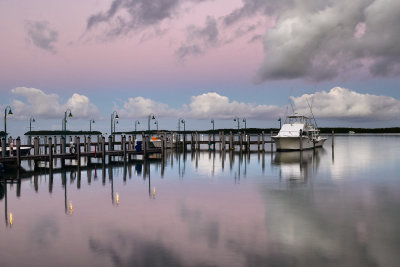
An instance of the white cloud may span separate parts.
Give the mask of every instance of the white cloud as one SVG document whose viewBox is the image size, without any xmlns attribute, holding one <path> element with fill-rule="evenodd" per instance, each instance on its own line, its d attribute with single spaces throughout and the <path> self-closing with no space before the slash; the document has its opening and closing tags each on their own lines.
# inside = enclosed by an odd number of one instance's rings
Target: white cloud
<svg viewBox="0 0 400 267">
<path fill-rule="evenodd" d="M 135 118 L 148 117 L 152 113 L 159 117 L 170 117 L 179 116 L 179 111 L 171 108 L 166 104 L 159 102 L 154 101 L 154 100 L 142 97 L 137 97 L 133 98 L 129 98 L 128 101 L 123 104 L 123 108 L 121 109 L 116 108 L 118 112 L 121 117 Z"/>
<path fill-rule="evenodd" d="M 400 111 L 400 101 L 394 98 L 387 96 L 382 96 L 367 94 L 362 94 L 345 88 L 335 87 L 328 92 L 324 91 L 313 94 L 305 94 L 299 97 L 291 97 L 295 105 L 297 114 L 310 114 L 310 110 L 308 106 L 307 101 L 312 105 L 312 109 L 315 116 L 319 118 L 329 118 L 347 120 L 373 121 L 374 120 L 389 120 L 397 118 Z"/>
<path fill-rule="evenodd" d="M 17 118 L 23 119 L 32 116 L 44 118 L 58 118 L 62 117 L 67 109 L 70 109 L 74 117 L 79 118 L 87 118 L 91 116 L 98 116 L 99 112 L 96 106 L 92 103 L 90 101 L 88 97 L 75 93 L 68 100 L 65 104 L 60 104 L 59 95 L 55 94 L 47 94 L 43 91 L 35 88 L 18 87 L 11 90 L 12 93 L 16 95 L 24 98 L 24 101 L 15 98 L 12 103 L 13 111 Z"/>
<path fill-rule="evenodd" d="M 211 118 L 222 119 L 230 119 L 236 116 L 244 117 L 249 118 L 266 119 L 270 119 L 279 116 L 282 112 L 282 108 L 277 106 L 259 105 L 234 101 L 230 101 L 228 97 L 220 95 L 214 92 L 210 92 L 208 93 L 192 97 L 191 102 L 189 105 L 190 109 L 189 113 L 191 117 L 201 119 Z"/>
</svg>

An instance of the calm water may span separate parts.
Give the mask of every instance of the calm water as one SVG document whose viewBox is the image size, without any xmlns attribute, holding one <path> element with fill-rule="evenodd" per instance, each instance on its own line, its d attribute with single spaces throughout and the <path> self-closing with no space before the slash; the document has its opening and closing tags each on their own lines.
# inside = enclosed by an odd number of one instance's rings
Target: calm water
<svg viewBox="0 0 400 267">
<path fill-rule="evenodd" d="M 52 177 L 47 170 L 23 173 L 20 183 L 1 185 L 0 202 L 2 221 L 0 225 L 0 266 L 400 266 L 400 136 L 336 136 L 334 154 L 329 139 L 325 148 L 316 151 L 263 154 L 227 154 L 203 152 L 194 154 L 170 154 L 164 163 L 157 161 L 142 163 L 101 167 L 69 167 L 62 170 L 54 170 Z"/>
</svg>

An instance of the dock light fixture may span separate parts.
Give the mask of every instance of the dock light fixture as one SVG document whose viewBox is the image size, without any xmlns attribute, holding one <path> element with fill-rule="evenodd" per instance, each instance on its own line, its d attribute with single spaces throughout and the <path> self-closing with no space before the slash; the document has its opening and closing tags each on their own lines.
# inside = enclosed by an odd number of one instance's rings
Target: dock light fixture
<svg viewBox="0 0 400 267">
<path fill-rule="evenodd" d="M 148 117 L 148 133 L 150 136 L 150 120 L 155 120 L 155 116 L 152 112 Z"/>
<path fill-rule="evenodd" d="M 7 115 L 13 115 L 13 113 L 11 109 L 11 106 L 6 106 L 4 114 L 4 127 L 5 141 L 7 146 L 7 135 L 8 135 L 6 127 L 6 123 Z M 8 113 L 7 111 L 8 109 Z"/>
<path fill-rule="evenodd" d="M 211 122 L 213 126 L 213 133 L 215 128 L 215 123 L 214 119 L 211 119 Z"/>
<path fill-rule="evenodd" d="M 246 131 L 247 127 L 247 124 L 246 126 L 247 121 L 246 118 L 243 118 L 242 122 L 243 120 L 245 126 L 246 127 L 244 127 Z"/>
<path fill-rule="evenodd" d="M 181 119 L 181 123 L 183 124 L 184 128 L 184 134 L 185 132 L 185 120 L 183 119 Z"/>
<path fill-rule="evenodd" d="M 137 130 L 137 125 L 141 124 L 140 123 L 140 122 L 141 121 L 137 120 L 135 122 L 135 134 Z"/>
<path fill-rule="evenodd" d="M 156 124 L 156 127 L 158 133 L 158 120 L 155 120 L 154 124 Z"/>
<path fill-rule="evenodd" d="M 118 121 L 119 117 L 116 111 L 113 111 L 111 115 L 111 135 L 113 135 L 115 131 L 115 122 L 116 120 L 118 124 Z"/>
<path fill-rule="evenodd" d="M 96 120 L 92 119 L 90 121 L 90 134 L 92 131 L 92 126 L 91 128 L 92 123 L 95 123 L 95 121 Z"/>
<path fill-rule="evenodd" d="M 66 129 L 67 118 L 67 114 L 69 111 L 68 118 L 72 118 L 72 116 L 73 118 L 72 113 L 70 109 L 67 109 L 65 112 L 63 120 L 63 126 L 64 138 L 66 138 L 66 133 L 67 127 Z"/>
<path fill-rule="evenodd" d="M 240 121 L 239 117 L 236 117 L 232 120 L 236 122 L 237 122 L 237 128 L 239 132 L 240 125 Z"/>
<path fill-rule="evenodd" d="M 280 124 L 279 129 L 281 129 L 281 118 L 278 119 L 278 120 Z"/>
</svg>

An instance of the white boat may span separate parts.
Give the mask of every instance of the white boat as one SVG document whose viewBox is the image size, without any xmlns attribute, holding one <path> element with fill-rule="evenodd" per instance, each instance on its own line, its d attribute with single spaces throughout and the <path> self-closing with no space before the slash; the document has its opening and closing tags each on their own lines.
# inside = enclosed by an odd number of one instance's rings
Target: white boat
<svg viewBox="0 0 400 267">
<path fill-rule="evenodd" d="M 274 136 L 272 136 L 272 140 L 275 142 L 277 151 L 290 151 L 311 149 L 319 147 L 322 147 L 324 143 L 327 139 L 320 136 L 320 132 L 316 125 L 313 124 L 311 118 L 304 116 L 295 114 L 287 117 L 278 134 Z"/>
</svg>

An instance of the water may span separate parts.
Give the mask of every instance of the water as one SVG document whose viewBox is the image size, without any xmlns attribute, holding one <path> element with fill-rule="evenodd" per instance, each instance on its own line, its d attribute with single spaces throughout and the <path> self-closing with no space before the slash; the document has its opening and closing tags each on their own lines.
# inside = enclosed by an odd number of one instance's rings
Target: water
<svg viewBox="0 0 400 267">
<path fill-rule="evenodd" d="M 4 223 L 0 227 L 0 250 L 1 266 L 293 266 L 397 266 L 400 261 L 400 217 L 398 210 L 400 203 L 400 136 L 355 136 L 336 136 L 334 154 L 328 140 L 324 149 L 303 152 L 250 154 L 208 152 L 180 154 L 170 154 L 164 163 L 155 161 L 145 163 L 119 164 L 103 167 L 71 167 L 54 171 L 52 180 L 47 170 L 25 173 L 20 183 L 2 184 L 0 205 Z"/>
</svg>

